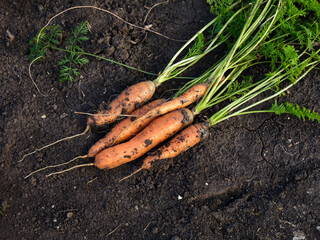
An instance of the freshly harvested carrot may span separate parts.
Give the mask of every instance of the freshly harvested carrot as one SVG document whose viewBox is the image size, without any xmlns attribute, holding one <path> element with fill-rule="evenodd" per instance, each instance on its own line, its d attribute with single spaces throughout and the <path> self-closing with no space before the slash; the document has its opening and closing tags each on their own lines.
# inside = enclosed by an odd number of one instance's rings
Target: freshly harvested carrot
<svg viewBox="0 0 320 240">
<path fill-rule="evenodd" d="M 111 102 L 106 110 L 103 110 L 89 117 L 87 121 L 87 125 L 95 128 L 100 127 L 104 127 L 109 124 L 115 121 L 119 115 L 124 114 L 129 114 L 141 105 L 143 105 L 148 102 L 153 95 L 155 91 L 155 86 L 154 82 L 150 81 L 146 81 L 135 84 L 129 87 L 125 90 L 115 99 Z"/>
<path fill-rule="evenodd" d="M 150 170 L 153 163 L 159 160 L 167 159 L 175 157 L 181 153 L 189 149 L 208 136 L 208 124 L 204 123 L 195 124 L 188 127 L 179 133 L 173 138 L 168 142 L 145 158 L 141 167 L 137 170 L 131 174 L 119 180 L 122 181 L 129 178 L 143 169 Z"/>
<path fill-rule="evenodd" d="M 162 104 L 167 100 L 163 99 L 158 99 L 146 105 L 141 107 L 131 113 L 135 116 L 126 118 L 121 121 L 114 127 L 113 127 L 111 131 L 107 133 L 105 137 L 101 139 L 90 148 L 88 152 L 87 157 L 93 157 L 98 153 L 104 149 L 112 145 L 114 145 L 124 141 L 132 137 L 132 136 L 128 131 L 128 134 L 122 134 L 120 139 L 118 137 L 132 122 L 141 117 L 149 111 L 158 106 Z M 139 129 L 140 132 L 143 129 Z"/>
<path fill-rule="evenodd" d="M 188 109 L 183 108 L 169 113 L 156 119 L 149 124 L 146 128 L 133 138 L 127 142 L 116 145 L 110 148 L 105 149 L 95 156 L 95 160 L 93 165 L 101 169 L 109 169 L 117 167 L 123 164 L 134 160 L 140 157 L 146 153 L 157 145 L 175 134 L 188 125 L 193 121 L 193 116 L 192 112 Z"/>
<path fill-rule="evenodd" d="M 141 168 L 144 169 L 150 170 L 151 166 L 154 162 L 159 160 L 172 158 L 189 149 L 208 136 L 208 125 L 205 123 L 201 123 L 199 124 L 195 124 L 190 126 L 182 131 L 167 143 L 151 154 L 144 159 Z"/>
<path fill-rule="evenodd" d="M 124 129 L 114 141 L 123 141 L 123 136 L 131 136 L 136 134 L 140 131 L 156 118 L 167 113 L 177 109 L 186 107 L 200 99 L 205 93 L 209 85 L 205 83 L 201 83 L 195 85 L 189 89 L 180 96 L 157 107 L 152 109 L 143 116 L 131 123 L 128 127 Z"/>
</svg>

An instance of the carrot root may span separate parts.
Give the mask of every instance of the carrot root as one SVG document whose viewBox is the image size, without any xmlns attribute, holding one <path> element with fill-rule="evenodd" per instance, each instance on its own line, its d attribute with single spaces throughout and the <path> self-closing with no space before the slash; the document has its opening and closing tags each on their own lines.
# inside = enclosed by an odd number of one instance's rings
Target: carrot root
<svg viewBox="0 0 320 240">
<path fill-rule="evenodd" d="M 119 182 L 121 182 L 129 178 L 131 178 L 131 177 L 139 172 L 145 168 L 140 168 L 138 169 L 129 175 L 119 180 Z"/>
<path fill-rule="evenodd" d="M 45 176 L 48 177 L 55 175 L 61 174 L 72 170 L 78 168 L 83 167 L 94 166 L 94 164 L 92 163 L 86 163 L 88 164 L 83 164 L 77 165 L 67 169 L 60 171 L 51 173 Z"/>
<path fill-rule="evenodd" d="M 18 162 L 22 162 L 26 157 L 31 155 L 44 149 L 54 145 L 60 142 L 74 138 L 84 135 L 90 130 L 90 126 L 87 125 L 86 129 L 81 133 L 71 136 L 60 139 L 52 143 L 46 145 L 38 149 L 34 150 L 34 151 L 24 155 Z"/>
<path fill-rule="evenodd" d="M 208 126 L 204 123 L 199 124 L 195 124 L 190 126 L 182 131 L 167 143 L 165 144 L 152 154 L 146 157 L 143 162 L 141 168 L 144 169 L 150 170 L 153 163 L 159 160 L 172 158 L 189 149 L 195 145 L 203 139 L 207 137 L 208 133 Z"/>
<path fill-rule="evenodd" d="M 140 105 L 144 105 L 153 95 L 155 91 L 155 84 L 151 81 L 144 81 L 146 82 L 141 82 L 131 86 L 122 92 L 121 92 L 119 96 L 110 103 L 107 110 L 104 110 L 99 112 L 93 116 L 88 117 L 87 125 L 95 128 L 104 127 L 109 124 L 115 121 L 119 115 L 123 114 L 127 114 L 131 113 L 134 109 L 139 107 Z"/>
<path fill-rule="evenodd" d="M 127 142 L 105 149 L 95 156 L 94 165 L 100 169 L 104 169 L 106 168 L 111 169 L 138 158 L 146 153 L 154 147 L 165 140 L 184 128 L 188 125 L 193 121 L 193 115 L 189 109 L 185 109 L 183 108 L 169 113 L 163 116 L 158 118 L 149 124 L 146 128 L 133 138 Z"/>
<path fill-rule="evenodd" d="M 88 155 L 84 155 L 82 156 L 78 156 L 67 162 L 66 162 L 59 164 L 47 166 L 36 170 L 32 172 L 23 178 L 26 179 L 36 173 L 50 168 L 54 168 L 69 164 L 70 163 L 78 159 L 83 158 L 81 159 L 86 158 L 88 158 Z"/>
</svg>

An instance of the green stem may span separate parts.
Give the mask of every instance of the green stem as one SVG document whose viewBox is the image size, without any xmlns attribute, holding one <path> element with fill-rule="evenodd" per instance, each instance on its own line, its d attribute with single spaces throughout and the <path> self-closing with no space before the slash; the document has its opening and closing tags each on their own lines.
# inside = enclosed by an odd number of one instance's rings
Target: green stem
<svg viewBox="0 0 320 240">
<path fill-rule="evenodd" d="M 101 56 L 85 52 L 73 52 L 76 54 L 80 54 L 93 57 L 104 60 L 109 62 L 114 63 L 127 68 L 133 70 L 138 71 L 145 74 L 153 76 L 158 76 L 158 74 L 153 73 L 142 70 L 125 64 L 118 62 L 114 60 L 109 59 Z M 53 46 L 51 46 L 51 48 L 57 50 L 61 51 L 68 52 L 70 53 L 71 51 L 64 49 Z"/>
</svg>

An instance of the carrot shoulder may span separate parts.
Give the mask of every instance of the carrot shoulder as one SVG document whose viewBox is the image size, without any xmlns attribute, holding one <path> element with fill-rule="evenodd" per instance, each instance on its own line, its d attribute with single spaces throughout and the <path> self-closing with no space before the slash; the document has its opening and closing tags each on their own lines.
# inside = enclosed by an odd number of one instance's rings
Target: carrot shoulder
<svg viewBox="0 0 320 240">
<path fill-rule="evenodd" d="M 114 168 L 123 164 L 134 160 L 138 158 L 146 153 L 150 150 L 157 145 L 170 137 L 188 125 L 193 121 L 193 115 L 190 110 L 182 108 L 169 113 L 165 115 L 158 118 L 149 124 L 146 128 L 133 138 L 127 142 L 106 149 L 97 154 L 95 158 L 94 165 L 101 169 L 109 168 L 108 169 Z"/>
<path fill-rule="evenodd" d="M 200 124 L 195 124 L 190 126 L 179 133 L 172 139 L 150 155 L 145 158 L 141 167 L 141 169 L 145 169 L 150 170 L 151 166 L 154 162 L 159 160 L 172 158 L 187 150 L 195 145 L 203 139 L 208 135 L 208 126 L 204 122 Z"/>
<path fill-rule="evenodd" d="M 116 126 L 112 128 L 110 132 L 107 133 L 105 137 L 101 139 L 97 142 L 89 149 L 88 153 L 88 157 L 93 157 L 104 149 L 112 145 L 114 145 L 124 141 L 132 137 L 131 133 L 123 134 L 122 133 L 121 138 L 118 138 L 121 132 L 122 132 L 134 121 L 152 109 L 164 103 L 166 99 L 159 99 L 154 101 L 153 101 L 146 105 L 139 108 L 131 113 L 132 117 L 128 117 L 119 122 Z"/>
<path fill-rule="evenodd" d="M 153 95 L 155 91 L 155 84 L 151 81 L 144 81 L 131 86 L 125 90 L 115 99 L 110 103 L 107 109 L 99 112 L 88 118 L 87 124 L 91 127 L 102 127 L 115 121 L 118 116 L 122 114 L 127 114 L 131 113 L 134 109 L 139 107 L 140 105 L 144 105 Z"/>
</svg>

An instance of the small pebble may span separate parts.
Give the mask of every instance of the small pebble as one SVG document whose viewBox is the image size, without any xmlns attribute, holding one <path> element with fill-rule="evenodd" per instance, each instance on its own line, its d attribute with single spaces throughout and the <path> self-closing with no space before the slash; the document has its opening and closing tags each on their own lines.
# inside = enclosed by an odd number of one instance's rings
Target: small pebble
<svg viewBox="0 0 320 240">
<path fill-rule="evenodd" d="M 304 233 L 305 232 L 300 231 L 302 230 L 298 230 L 293 232 L 294 238 L 293 236 L 292 240 L 302 240 L 306 239 L 306 237 Z"/>
<path fill-rule="evenodd" d="M 67 115 L 68 114 L 64 113 L 60 115 L 61 120 L 62 119 L 66 117 Z"/>
<path fill-rule="evenodd" d="M 67 214 L 67 218 L 71 218 L 73 216 L 73 212 L 68 212 Z"/>
<path fill-rule="evenodd" d="M 181 200 L 182 198 L 179 194 L 178 196 L 178 200 Z"/>
<path fill-rule="evenodd" d="M 41 116 L 42 119 L 45 119 L 46 117 L 45 113 L 44 115 Z"/>
<path fill-rule="evenodd" d="M 15 36 L 8 30 L 6 30 L 7 38 L 8 38 L 7 45 L 8 47 L 13 40 L 14 40 Z"/>
</svg>

